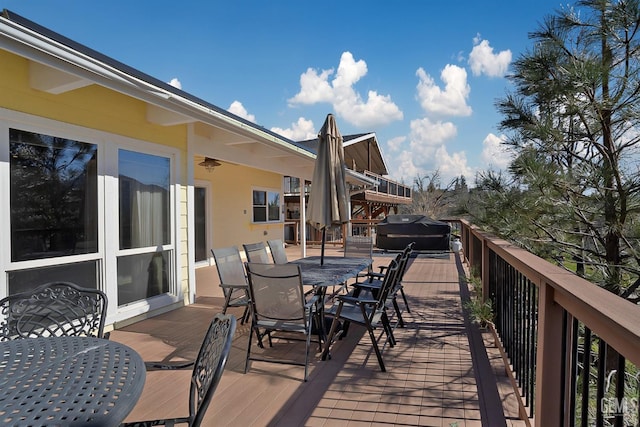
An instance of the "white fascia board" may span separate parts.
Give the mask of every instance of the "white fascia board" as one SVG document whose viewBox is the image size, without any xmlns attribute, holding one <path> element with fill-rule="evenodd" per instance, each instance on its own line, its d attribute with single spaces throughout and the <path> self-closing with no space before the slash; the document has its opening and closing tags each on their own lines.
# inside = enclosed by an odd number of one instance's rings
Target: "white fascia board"
<svg viewBox="0 0 640 427">
<path fill-rule="evenodd" d="M 361 136 L 357 138 L 352 139 L 344 143 L 343 146 L 347 146 L 355 144 L 365 140 L 373 138 L 375 140 L 377 140 L 375 134 L 376 133 L 369 133 Z"/>
</svg>

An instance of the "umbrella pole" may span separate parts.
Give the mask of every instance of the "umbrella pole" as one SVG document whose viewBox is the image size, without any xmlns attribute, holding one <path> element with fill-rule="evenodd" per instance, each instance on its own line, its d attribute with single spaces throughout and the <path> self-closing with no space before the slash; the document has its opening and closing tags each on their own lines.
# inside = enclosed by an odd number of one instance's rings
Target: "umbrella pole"
<svg viewBox="0 0 640 427">
<path fill-rule="evenodd" d="M 326 234 L 326 227 L 323 227 L 322 232 L 321 251 L 321 256 L 320 265 L 323 265 L 324 261 L 325 244 Z"/>
</svg>

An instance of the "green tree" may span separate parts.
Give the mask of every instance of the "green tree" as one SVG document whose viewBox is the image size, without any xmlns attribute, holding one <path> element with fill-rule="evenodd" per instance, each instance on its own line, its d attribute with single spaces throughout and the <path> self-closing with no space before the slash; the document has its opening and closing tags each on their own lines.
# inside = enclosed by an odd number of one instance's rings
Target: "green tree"
<svg viewBox="0 0 640 427">
<path fill-rule="evenodd" d="M 520 243 L 547 258 L 551 258 L 624 297 L 637 301 L 637 290 L 640 285 L 640 261 L 638 223 L 640 216 L 640 134 L 638 125 L 640 118 L 640 6 L 638 0 L 582 0 L 572 8 L 561 9 L 546 18 L 532 35 L 533 47 L 515 62 L 510 78 L 515 89 L 495 104 L 503 116 L 501 127 L 508 135 L 507 143 L 518 154 L 510 166 L 511 180 L 488 173 L 477 178 L 479 191 L 473 200 L 478 204 L 476 215 L 497 232 L 511 238 L 515 236 Z M 497 212 L 497 206 L 506 209 L 509 204 L 511 209 Z"/>
</svg>

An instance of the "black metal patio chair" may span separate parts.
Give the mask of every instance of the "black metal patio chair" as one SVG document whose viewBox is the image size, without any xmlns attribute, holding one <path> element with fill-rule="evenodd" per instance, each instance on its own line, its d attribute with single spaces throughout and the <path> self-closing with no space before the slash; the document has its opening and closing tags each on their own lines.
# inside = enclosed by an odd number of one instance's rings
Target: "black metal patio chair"
<svg viewBox="0 0 640 427">
<path fill-rule="evenodd" d="M 107 309 L 107 295 L 98 289 L 84 288 L 69 282 L 53 282 L 44 284 L 32 290 L 23 292 L 8 296 L 0 300 L 0 341 L 6 341 L 15 339 L 56 336 L 82 336 L 102 338 L 108 338 L 110 334 L 104 334 L 104 328 Z"/>
<path fill-rule="evenodd" d="M 380 347 L 378 341 L 386 334 L 384 345 L 388 342 L 392 348 L 395 344 L 395 339 L 393 335 L 393 329 L 386 312 L 387 297 L 393 285 L 399 266 L 398 261 L 393 259 L 386 270 L 382 285 L 374 299 L 370 292 L 359 296 L 349 295 L 338 295 L 334 305 L 325 310 L 325 315 L 333 317 L 332 323 L 327 342 L 332 343 L 341 322 L 346 326 L 353 323 L 364 326 L 367 330 L 381 370 L 386 371 Z M 326 344 L 321 358 L 324 360 L 328 357 L 330 345 Z M 380 336 L 376 337 L 375 329 L 379 327 L 383 330 Z"/>
<path fill-rule="evenodd" d="M 397 321 L 400 327 L 404 327 L 404 322 L 402 318 L 402 311 L 397 301 L 398 293 L 402 297 L 404 304 L 408 313 L 411 313 L 407 298 L 404 289 L 402 281 L 410 260 L 413 249 L 414 243 L 410 242 L 398 256 L 398 260 L 399 268 L 394 283 L 389 292 L 388 297 L 388 302 L 393 305 L 397 317 Z M 363 291 L 367 291 L 372 293 L 374 298 L 382 285 L 384 276 L 384 270 L 389 266 L 379 266 L 380 272 L 373 272 L 369 274 L 369 280 L 353 284 L 354 289 L 352 293 L 356 295 Z"/>
<path fill-rule="evenodd" d="M 177 423 L 184 423 L 191 427 L 196 427 L 200 426 L 221 378 L 231 350 L 233 337 L 236 329 L 236 318 L 232 315 L 217 314 L 213 319 L 204 338 L 196 360 L 192 362 L 179 362 L 175 364 L 160 362 L 146 362 L 147 371 L 156 370 L 175 370 L 192 368 L 191 382 L 189 397 L 189 416 L 167 419 L 128 422 L 120 425 L 124 427 L 147 427 L 161 425 L 172 426 Z"/>
</svg>

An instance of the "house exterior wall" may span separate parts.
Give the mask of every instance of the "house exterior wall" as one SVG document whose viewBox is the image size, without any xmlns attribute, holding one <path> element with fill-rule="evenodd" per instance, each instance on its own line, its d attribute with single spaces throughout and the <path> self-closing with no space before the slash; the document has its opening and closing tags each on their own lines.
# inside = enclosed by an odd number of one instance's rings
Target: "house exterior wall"
<svg viewBox="0 0 640 427">
<path fill-rule="evenodd" d="M 257 223 L 252 220 L 252 193 L 254 189 L 280 192 L 282 196 L 282 185 L 283 179 L 281 175 L 240 165 L 224 163 L 220 166 L 215 168 L 213 172 L 208 172 L 202 167 L 196 166 L 194 175 L 196 180 L 210 181 L 213 201 L 212 212 L 212 240 L 214 247 L 238 246 L 242 250 L 242 243 L 247 243 L 283 238 L 283 222 Z M 284 200 L 280 199 L 283 207 Z"/>
<path fill-rule="evenodd" d="M 217 246 L 238 245 L 282 235 L 282 223 L 257 224 L 252 222 L 252 190 L 258 188 L 281 192 L 282 175 L 237 165 L 226 164 L 209 174 L 198 166 L 192 166 L 193 160 L 187 154 L 189 125 L 160 126 L 147 121 L 147 106 L 144 102 L 95 84 L 58 94 L 53 94 L 33 89 L 30 83 L 30 63 L 27 59 L 0 49 L 0 196 L 9 201 L 9 180 L 8 129 L 17 126 L 28 131 L 41 132 L 48 135 L 68 137 L 100 145 L 102 164 L 98 179 L 102 188 L 99 195 L 100 221 L 107 223 L 117 221 L 118 211 L 118 175 L 113 173 L 117 165 L 118 148 L 156 152 L 171 159 L 171 196 L 174 256 L 171 260 L 175 283 L 171 296 L 156 297 L 155 302 L 144 301 L 128 306 L 118 306 L 117 274 L 115 270 L 118 246 L 109 236 L 100 243 L 99 253 L 102 260 L 112 259 L 102 266 L 102 287 L 111 299 L 107 321 L 109 325 L 119 322 L 125 323 L 135 317 L 189 303 L 190 285 L 195 285 L 195 278 L 190 277 L 189 230 L 188 192 L 190 185 L 188 171 L 193 167 L 195 178 L 210 181 L 213 200 L 212 242 Z M 4 237 L 0 247 L 0 261 L 4 275 L 0 282 L 0 298 L 9 293 L 8 266 L 16 267 L 10 260 L 11 246 Z M 5 236 L 10 218 L 8 202 L 0 213 L 0 219 L 5 225 L 1 234 Z M 29 261 L 27 268 L 38 268 L 41 264 L 50 266 L 55 264 L 55 257 L 43 260 Z M 112 223 L 111 230 L 118 229 Z"/>
<path fill-rule="evenodd" d="M 146 121 L 146 104 L 142 102 L 97 85 L 93 85 L 56 95 L 32 89 L 29 82 L 29 73 L 30 61 L 0 49 L 0 72 L 3 78 L 0 83 L 2 107 L 60 121 L 152 142 L 180 149 L 186 151 L 186 125 L 166 126 L 155 125 Z M 181 170 L 186 170 L 183 166 Z"/>
</svg>

